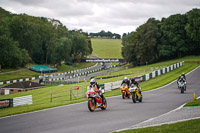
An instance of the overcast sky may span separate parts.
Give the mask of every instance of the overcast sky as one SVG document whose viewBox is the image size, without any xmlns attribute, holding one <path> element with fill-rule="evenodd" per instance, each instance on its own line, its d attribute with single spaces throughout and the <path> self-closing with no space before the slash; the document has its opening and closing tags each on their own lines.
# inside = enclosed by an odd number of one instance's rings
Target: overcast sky
<svg viewBox="0 0 200 133">
<path fill-rule="evenodd" d="M 81 29 L 86 32 L 98 32 L 102 30 L 109 31 L 120 34 L 127 33 L 135 30 L 140 25 L 145 23 L 149 19 L 147 18 L 153 17 L 159 20 L 164 17 L 167 17 L 173 14 L 179 14 L 177 13 L 183 14 L 194 8 L 200 8 L 200 0 L 0 0 L 0 6 L 6 10 L 10 11 L 10 12 L 19 14 L 23 13 L 34 16 L 45 17 L 57 19 L 61 21 L 69 30 L 76 29 Z"/>
</svg>

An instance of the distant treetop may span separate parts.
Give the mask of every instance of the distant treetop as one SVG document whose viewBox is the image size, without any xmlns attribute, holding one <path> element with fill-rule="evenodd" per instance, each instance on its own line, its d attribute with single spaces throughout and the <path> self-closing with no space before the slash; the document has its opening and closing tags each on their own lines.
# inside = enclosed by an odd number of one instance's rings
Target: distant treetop
<svg viewBox="0 0 200 133">
<path fill-rule="evenodd" d="M 111 31 L 106 32 L 103 30 L 97 33 L 91 33 L 88 35 L 92 38 L 106 38 L 117 39 L 121 39 L 121 35 L 115 33 L 109 32 Z"/>
</svg>

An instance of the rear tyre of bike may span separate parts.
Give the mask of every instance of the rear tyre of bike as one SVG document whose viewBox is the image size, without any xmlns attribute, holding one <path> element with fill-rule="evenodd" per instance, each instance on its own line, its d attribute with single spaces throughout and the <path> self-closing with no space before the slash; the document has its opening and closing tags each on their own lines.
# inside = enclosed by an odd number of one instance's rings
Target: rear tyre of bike
<svg viewBox="0 0 200 133">
<path fill-rule="evenodd" d="M 184 87 L 181 88 L 181 93 L 184 93 Z"/>
<path fill-rule="evenodd" d="M 88 108 L 92 113 L 94 111 L 96 106 L 95 102 L 92 102 L 92 100 L 88 100 Z"/>
<path fill-rule="evenodd" d="M 122 92 L 122 99 L 125 99 L 126 97 L 126 96 L 125 92 Z"/>
<path fill-rule="evenodd" d="M 141 95 L 139 102 L 142 102 L 143 97 Z"/>
<path fill-rule="evenodd" d="M 103 100 L 103 104 L 101 108 L 103 110 L 105 110 L 107 107 L 107 102 L 105 98 Z"/>
<path fill-rule="evenodd" d="M 133 103 L 136 103 L 136 97 L 134 92 L 132 95 L 132 99 Z"/>
</svg>

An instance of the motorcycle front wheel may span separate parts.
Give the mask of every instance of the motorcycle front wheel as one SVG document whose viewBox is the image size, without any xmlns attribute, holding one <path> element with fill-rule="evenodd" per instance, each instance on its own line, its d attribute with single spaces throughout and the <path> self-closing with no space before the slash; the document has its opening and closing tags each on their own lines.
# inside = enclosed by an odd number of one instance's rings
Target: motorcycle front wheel
<svg viewBox="0 0 200 133">
<path fill-rule="evenodd" d="M 105 98 L 103 100 L 103 104 L 101 108 L 103 110 L 105 110 L 107 107 L 107 102 Z"/>
<path fill-rule="evenodd" d="M 92 113 L 95 109 L 96 105 L 94 101 L 92 100 L 88 100 L 88 108 Z"/>
<path fill-rule="evenodd" d="M 125 99 L 126 97 L 126 96 L 125 92 L 122 92 L 122 98 Z"/>
</svg>

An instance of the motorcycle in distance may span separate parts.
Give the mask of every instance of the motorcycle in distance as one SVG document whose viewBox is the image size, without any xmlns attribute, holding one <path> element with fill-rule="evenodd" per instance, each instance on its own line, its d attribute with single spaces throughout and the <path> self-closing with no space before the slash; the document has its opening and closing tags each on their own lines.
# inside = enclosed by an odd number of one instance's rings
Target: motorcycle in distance
<svg viewBox="0 0 200 133">
<path fill-rule="evenodd" d="M 107 102 L 104 96 L 103 96 L 103 100 L 102 99 L 100 95 L 102 92 L 102 96 L 104 92 L 104 89 L 101 89 L 103 90 L 97 88 L 95 84 L 94 86 L 88 88 L 87 93 L 86 91 L 86 95 L 88 98 L 88 109 L 92 112 L 97 108 L 102 108 L 100 109 L 105 110 L 107 107 Z M 103 102 L 102 104 L 102 100 Z"/>
<path fill-rule="evenodd" d="M 185 93 L 183 92 L 186 91 L 186 85 L 184 81 L 178 81 L 178 88 L 180 89 L 181 93 Z"/>
<path fill-rule="evenodd" d="M 121 88 L 122 95 L 122 99 L 125 99 L 126 97 L 130 98 L 130 94 L 128 86 L 126 83 L 123 83 L 120 88 Z"/>
<path fill-rule="evenodd" d="M 132 99 L 133 103 L 136 103 L 136 101 L 142 102 L 143 97 L 142 96 L 139 92 L 139 91 L 138 87 L 133 84 L 132 83 L 129 89 L 130 92 L 132 96 Z"/>
</svg>

